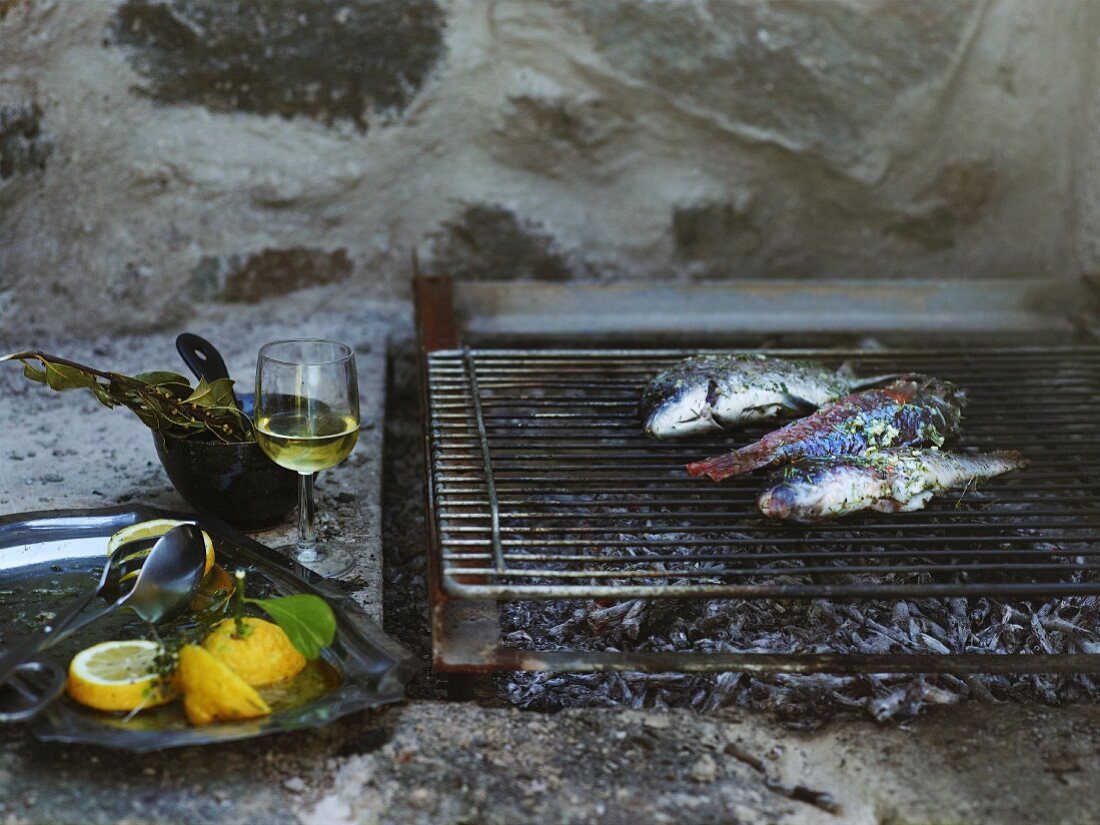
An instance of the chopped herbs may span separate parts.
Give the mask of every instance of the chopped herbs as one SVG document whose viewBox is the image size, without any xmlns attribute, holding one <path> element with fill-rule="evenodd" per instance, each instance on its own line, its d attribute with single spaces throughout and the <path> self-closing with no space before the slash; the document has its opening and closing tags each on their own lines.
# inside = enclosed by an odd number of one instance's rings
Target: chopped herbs
<svg viewBox="0 0 1100 825">
<path fill-rule="evenodd" d="M 962 487 L 960 499 L 980 481 L 1026 466 L 1028 462 L 1016 451 L 1003 451 L 984 454 L 959 454 L 929 449 L 908 449 L 902 448 L 861 455 L 818 457 L 784 468 L 775 484 L 761 494 L 758 502 L 761 510 L 767 516 L 795 521 L 810 522 L 836 517 L 864 509 L 892 512 L 921 509 L 934 494 Z"/>
</svg>

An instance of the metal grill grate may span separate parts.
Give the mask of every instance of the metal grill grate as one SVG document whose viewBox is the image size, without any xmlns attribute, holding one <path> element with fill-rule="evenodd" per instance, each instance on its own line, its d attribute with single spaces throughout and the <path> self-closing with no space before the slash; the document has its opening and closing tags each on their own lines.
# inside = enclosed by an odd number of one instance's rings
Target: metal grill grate
<svg viewBox="0 0 1100 825">
<path fill-rule="evenodd" d="M 947 494 L 916 513 L 858 515 L 813 528 L 765 521 L 754 505 L 763 480 L 758 473 L 718 483 L 686 476 L 683 463 L 753 441 L 767 429 L 687 442 L 656 442 L 643 437 L 636 415 L 637 400 L 648 378 L 694 351 L 588 350 L 446 350 L 428 355 L 431 469 L 442 590 L 453 597 L 480 599 L 683 597 L 800 598 L 858 598 L 974 595 L 1064 595 L 1100 592 L 1100 515 L 1096 494 L 1100 481 L 1100 445 L 1094 404 L 1100 396 L 1100 348 L 845 351 L 783 350 L 769 354 L 853 365 L 863 374 L 918 371 L 949 379 L 967 389 L 970 399 L 959 448 L 1017 448 L 1033 461 L 1030 467 L 961 494 Z"/>
</svg>

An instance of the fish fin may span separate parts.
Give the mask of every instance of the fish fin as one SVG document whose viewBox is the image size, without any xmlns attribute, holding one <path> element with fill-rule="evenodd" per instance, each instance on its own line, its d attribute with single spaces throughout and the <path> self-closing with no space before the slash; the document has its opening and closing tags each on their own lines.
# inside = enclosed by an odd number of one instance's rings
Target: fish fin
<svg viewBox="0 0 1100 825">
<path fill-rule="evenodd" d="M 774 458 L 771 451 L 763 452 L 753 449 L 751 444 L 750 447 L 700 461 L 687 464 L 686 469 L 690 475 L 695 477 L 706 475 L 716 482 L 766 466 L 771 463 Z"/>
<path fill-rule="evenodd" d="M 923 509 L 926 505 L 934 496 L 933 490 L 925 490 L 916 494 L 902 506 L 902 512 L 912 512 L 918 510 Z"/>
<path fill-rule="evenodd" d="M 837 375 L 849 382 L 853 382 L 858 380 L 852 361 L 844 361 L 836 370 Z"/>
<path fill-rule="evenodd" d="M 742 413 L 760 413 L 768 416 L 776 414 L 783 408 L 783 404 L 766 404 L 762 405 L 757 405 L 743 408 Z"/>
<path fill-rule="evenodd" d="M 735 419 L 731 420 L 723 417 L 712 409 L 710 416 L 710 420 L 722 430 L 733 430 L 739 428 L 742 422 Z"/>
<path fill-rule="evenodd" d="M 913 512 L 924 508 L 927 503 L 933 498 L 933 491 L 926 490 L 917 493 L 904 502 L 892 498 L 880 499 L 871 504 L 869 508 L 877 511 L 887 513 Z"/>
<path fill-rule="evenodd" d="M 708 381 L 708 391 L 705 399 L 708 406 L 713 410 L 716 406 L 718 400 L 722 393 L 717 381 L 713 378 Z"/>
<path fill-rule="evenodd" d="M 692 410 L 693 414 L 685 418 L 681 418 L 677 420 L 680 424 L 688 423 L 692 423 L 699 420 L 704 417 L 702 411 L 693 411 Z"/>
<path fill-rule="evenodd" d="M 1030 465 L 1031 461 L 1025 457 L 1017 450 L 1004 451 L 1004 459 L 1009 462 L 1013 463 L 1015 465 L 1014 469 L 1020 469 L 1025 468 Z"/>
<path fill-rule="evenodd" d="M 854 392 L 874 388 L 889 383 L 905 376 L 905 374 L 899 373 L 893 373 L 874 376 L 860 377 L 851 374 L 847 376 L 849 383 L 849 390 Z"/>
<path fill-rule="evenodd" d="M 864 377 L 859 376 L 852 361 L 845 361 L 836 370 L 836 374 L 848 383 L 850 389 L 854 391 L 871 388 L 877 385 L 887 383 L 908 375 L 908 373 L 895 373 Z"/>
<path fill-rule="evenodd" d="M 903 504 L 893 499 L 888 498 L 884 499 L 878 499 L 869 505 L 869 509 L 880 512 L 887 513 L 895 513 L 903 511 Z"/>
<path fill-rule="evenodd" d="M 783 407 L 786 409 L 799 415 L 808 415 L 817 410 L 818 405 L 802 397 L 787 393 L 783 395 Z"/>
<path fill-rule="evenodd" d="M 783 412 L 794 413 L 796 417 L 808 415 L 818 410 L 819 406 L 804 398 L 791 394 L 784 394 L 780 402 L 747 407 L 743 409 L 742 413 L 757 413 L 763 418 L 776 416 Z"/>
</svg>

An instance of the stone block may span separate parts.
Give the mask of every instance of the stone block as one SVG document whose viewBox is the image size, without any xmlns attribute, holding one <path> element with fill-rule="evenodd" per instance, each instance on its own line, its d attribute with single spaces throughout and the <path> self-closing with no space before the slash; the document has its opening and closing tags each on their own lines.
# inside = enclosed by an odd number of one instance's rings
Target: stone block
<svg viewBox="0 0 1100 825">
<path fill-rule="evenodd" d="M 510 210 L 499 204 L 482 204 L 469 205 L 456 220 L 447 222 L 432 239 L 430 253 L 424 269 L 431 274 L 446 274 L 457 279 L 486 280 L 509 280 L 530 279 L 560 281 L 592 274 L 592 267 L 584 260 L 560 248 L 554 237 L 538 224 L 521 220 Z"/>
<path fill-rule="evenodd" d="M 109 33 L 109 41 L 125 48 L 131 63 L 145 81 L 140 89 L 155 99 L 170 104 L 200 104 L 215 112 L 239 111 L 288 116 L 303 115 L 330 124 L 338 120 L 350 121 L 364 131 L 372 113 L 399 113 L 417 93 L 443 52 L 444 14 L 434 0 L 349 0 L 339 3 L 316 0 L 126 0 L 119 7 Z"/>
<path fill-rule="evenodd" d="M 643 3 L 626 0 L 568 0 L 567 6 L 593 40 L 594 47 L 611 68 L 635 87 L 648 87 L 692 118 L 700 118 L 751 143 L 762 143 L 817 157 L 834 170 L 854 179 L 871 181 L 883 174 L 892 154 L 883 136 L 897 130 L 889 115 L 901 104 L 909 113 L 934 104 L 927 97 L 950 81 L 981 6 L 974 0 L 909 0 L 892 3 L 843 0 L 789 0 L 780 4 L 749 0 L 667 0 Z"/>
<path fill-rule="evenodd" d="M 707 271 L 728 272 L 733 265 L 762 246 L 761 232 L 747 208 L 728 202 L 707 202 L 674 207 L 671 225 L 676 258 L 684 263 L 700 263 Z"/>
<path fill-rule="evenodd" d="M 496 139 L 488 147 L 497 160 L 506 165 L 529 170 L 551 177 L 565 176 L 576 166 L 584 167 L 586 176 L 601 179 L 609 177 L 617 167 L 616 158 L 621 152 L 621 141 L 629 132 L 633 118 L 621 103 L 602 96 L 588 94 L 576 95 L 562 92 L 550 94 L 528 93 L 511 95 L 497 115 Z"/>
<path fill-rule="evenodd" d="M 0 20 L 6 19 L 7 15 L 14 11 L 19 7 L 28 8 L 30 4 L 30 0 L 0 0 Z"/>
<path fill-rule="evenodd" d="M 252 303 L 308 287 L 329 284 L 344 280 L 351 274 L 353 267 L 346 249 L 327 251 L 314 248 L 295 247 L 283 249 L 267 249 L 248 255 L 204 256 L 191 272 L 190 293 L 192 298 L 201 302 L 215 300 Z"/>
<path fill-rule="evenodd" d="M 11 177 L 45 169 L 47 160 L 53 149 L 52 139 L 41 130 L 42 109 L 30 99 L 19 102 L 0 107 L 0 179 L 7 179 Z"/>
<path fill-rule="evenodd" d="M 948 249 L 955 245 L 956 233 L 976 223 L 990 198 L 995 180 L 995 172 L 992 160 L 982 160 L 952 163 L 943 167 L 933 182 L 919 194 L 911 208 L 885 228 L 887 232 L 912 241 L 932 251 Z"/>
</svg>

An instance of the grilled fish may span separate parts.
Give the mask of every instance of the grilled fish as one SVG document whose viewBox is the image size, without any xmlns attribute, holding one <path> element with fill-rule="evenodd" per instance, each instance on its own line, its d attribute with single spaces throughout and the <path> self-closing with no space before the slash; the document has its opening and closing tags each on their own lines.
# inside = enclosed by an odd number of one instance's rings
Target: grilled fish
<svg viewBox="0 0 1100 825">
<path fill-rule="evenodd" d="M 638 412 L 648 436 L 661 439 L 733 429 L 752 422 L 774 418 L 784 413 L 804 415 L 863 386 L 885 379 L 858 379 L 845 368 L 834 370 L 815 363 L 779 359 L 756 353 L 701 354 L 688 358 L 654 377 L 643 392 Z"/>
<path fill-rule="evenodd" d="M 888 385 L 852 394 L 824 407 L 813 414 L 770 433 L 758 441 L 733 452 L 687 465 L 688 472 L 694 476 L 707 475 L 715 481 L 767 466 L 818 456 L 858 455 L 870 451 L 908 445 L 940 445 L 958 430 L 966 396 L 955 384 L 935 378 L 915 374 L 901 377 Z"/>
<path fill-rule="evenodd" d="M 758 496 L 758 507 L 768 517 L 799 522 L 815 522 L 867 509 L 883 512 L 907 512 L 922 509 L 935 494 L 954 488 L 966 488 L 976 482 L 1025 467 L 1028 463 L 1017 451 L 999 451 L 982 454 L 963 454 L 927 449 L 893 449 L 864 455 L 808 459 L 786 468 L 777 475 L 776 483 Z"/>
</svg>

